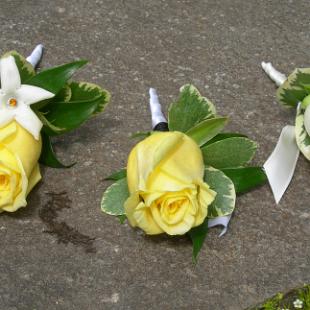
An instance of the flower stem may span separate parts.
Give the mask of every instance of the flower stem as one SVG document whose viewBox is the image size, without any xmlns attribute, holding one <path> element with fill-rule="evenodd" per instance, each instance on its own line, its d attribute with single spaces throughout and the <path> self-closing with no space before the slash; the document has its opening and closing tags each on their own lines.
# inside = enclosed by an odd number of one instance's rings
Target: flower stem
<svg viewBox="0 0 310 310">
<path fill-rule="evenodd" d="M 161 107 L 156 90 L 154 88 L 150 88 L 149 92 L 150 96 L 150 107 L 152 119 L 152 126 L 154 131 L 169 131 L 167 121 L 162 111 Z"/>
<path fill-rule="evenodd" d="M 26 59 L 35 69 L 42 58 L 44 46 L 42 44 L 38 44 L 32 52 Z"/>
</svg>

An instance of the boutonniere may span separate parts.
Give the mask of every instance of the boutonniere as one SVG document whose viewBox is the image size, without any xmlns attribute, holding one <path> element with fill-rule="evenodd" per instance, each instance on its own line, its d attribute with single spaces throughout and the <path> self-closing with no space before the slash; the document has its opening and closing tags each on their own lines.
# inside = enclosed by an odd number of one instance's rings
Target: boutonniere
<svg viewBox="0 0 310 310">
<path fill-rule="evenodd" d="M 56 168 L 65 167 L 57 158 L 54 151 L 51 138 L 68 132 L 76 128 L 97 113 L 101 112 L 109 100 L 109 93 L 95 84 L 71 81 L 73 73 L 87 63 L 83 60 L 77 61 L 35 73 L 35 68 L 42 56 L 43 47 L 39 45 L 27 59 L 14 51 L 3 55 L 0 60 L 0 77 L 1 81 L 0 96 L 0 212 L 4 211 L 13 212 L 27 204 L 26 197 L 41 178 L 39 163 Z"/>
<path fill-rule="evenodd" d="M 145 137 L 131 151 L 128 158 L 127 168 L 119 171 L 107 178 L 114 182 L 105 192 L 102 199 L 101 208 L 103 212 L 119 217 L 121 221 L 127 220 L 131 226 L 141 228 L 147 235 L 154 235 L 163 233 L 174 236 L 187 234 L 193 242 L 193 259 L 196 259 L 207 234 L 208 228 L 218 225 L 224 226 L 222 234 L 226 232 L 229 221 L 234 210 L 237 194 L 244 193 L 265 182 L 266 178 L 262 168 L 248 166 L 255 153 L 257 144 L 242 134 L 222 131 L 229 119 L 217 115 L 215 107 L 211 101 L 201 95 L 193 85 L 186 85 L 181 88 L 179 99 L 170 105 L 167 121 L 163 113 L 155 89 L 150 89 L 150 106 L 152 114 L 153 131 L 146 133 L 139 133 L 134 136 Z"/>
<path fill-rule="evenodd" d="M 288 125 L 283 128 L 277 144 L 274 150 L 264 165 L 265 170 L 277 204 L 284 194 L 292 179 L 300 152 L 310 161 L 310 68 L 306 68 L 296 69 L 287 77 L 282 73 L 276 70 L 271 63 L 262 62 L 262 66 L 267 75 L 273 80 L 278 87 L 276 95 L 278 102 L 286 107 L 296 110 L 295 126 Z"/>
</svg>

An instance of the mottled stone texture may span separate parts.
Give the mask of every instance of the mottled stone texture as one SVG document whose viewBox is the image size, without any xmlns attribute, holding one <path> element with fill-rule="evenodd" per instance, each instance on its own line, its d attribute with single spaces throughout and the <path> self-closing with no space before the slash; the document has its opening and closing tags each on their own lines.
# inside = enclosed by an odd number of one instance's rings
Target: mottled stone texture
<svg viewBox="0 0 310 310">
<path fill-rule="evenodd" d="M 150 238 L 124 224 L 120 225 L 117 219 L 101 214 L 100 201 L 102 193 L 109 183 L 102 180 L 117 168 L 125 167 L 127 154 L 135 142 L 128 137 L 131 132 L 150 129 L 147 92 L 150 85 L 157 88 L 165 108 L 177 96 L 179 87 L 185 83 L 192 82 L 217 105 L 219 114 L 231 116 L 229 129 L 246 133 L 261 145 L 254 162 L 261 165 L 273 149 L 283 125 L 294 122 L 294 112 L 280 107 L 275 100 L 275 87 L 259 68 L 261 60 L 270 61 L 283 72 L 288 73 L 296 67 L 310 66 L 310 51 L 309 0 L 292 1 L 196 0 L 163 1 L 157 0 L 77 0 L 73 1 L 1 0 L 0 9 L 1 33 L 1 53 L 14 48 L 25 55 L 39 42 L 45 43 L 46 51 L 41 67 L 48 67 L 80 58 L 88 59 L 91 63 L 77 75 L 78 79 L 98 83 L 112 92 L 112 100 L 105 112 L 74 132 L 56 140 L 57 152 L 64 163 L 78 162 L 69 170 L 43 169 L 44 179 L 29 197 L 28 207 L 13 214 L 1 214 L 0 219 L 0 310 L 27 309 L 190 309 L 231 310 L 244 309 L 279 291 L 283 291 L 310 281 L 310 211 L 309 200 L 310 192 L 309 163 L 301 157 L 292 183 L 280 205 L 275 205 L 270 189 L 266 186 L 240 197 L 227 235 L 218 239 L 218 229 L 211 230 L 196 266 L 191 262 L 191 245 L 187 238 L 171 239 L 163 236 Z"/>
</svg>

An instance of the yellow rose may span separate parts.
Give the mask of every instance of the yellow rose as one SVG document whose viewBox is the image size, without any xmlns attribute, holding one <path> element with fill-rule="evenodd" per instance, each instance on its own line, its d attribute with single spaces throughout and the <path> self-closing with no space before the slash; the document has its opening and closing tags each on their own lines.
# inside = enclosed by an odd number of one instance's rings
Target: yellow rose
<svg viewBox="0 0 310 310">
<path fill-rule="evenodd" d="M 14 121 L 13 121 L 4 127 L 0 128 L 0 212 L 4 211 L 13 212 L 21 207 L 25 207 L 27 203 L 26 198 L 28 194 L 41 178 L 38 161 L 41 152 L 42 144 L 41 139 L 36 141 L 31 134 Z"/>
<path fill-rule="evenodd" d="M 127 179 L 130 196 L 125 203 L 125 210 L 130 224 L 134 227 L 139 227 L 144 230 L 147 234 L 159 234 L 164 232 L 170 235 L 181 235 L 186 233 L 193 227 L 197 226 L 203 223 L 208 214 L 208 207 L 213 201 L 216 195 L 203 180 L 204 172 L 204 166 L 202 154 L 198 145 L 188 136 L 180 132 L 157 132 L 136 145 L 131 152 L 129 156 L 127 168 Z"/>
</svg>

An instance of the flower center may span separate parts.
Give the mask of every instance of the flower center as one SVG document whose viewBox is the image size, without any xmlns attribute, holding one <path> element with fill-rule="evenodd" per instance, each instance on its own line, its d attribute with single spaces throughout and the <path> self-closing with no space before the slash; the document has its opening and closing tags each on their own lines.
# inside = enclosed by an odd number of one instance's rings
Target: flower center
<svg viewBox="0 0 310 310">
<path fill-rule="evenodd" d="M 0 175 L 0 185 L 1 189 L 4 189 L 8 184 L 8 180 L 6 176 L 4 175 Z"/>
<path fill-rule="evenodd" d="M 13 98 L 10 98 L 7 103 L 10 107 L 16 107 L 18 102 L 17 103 L 17 99 Z"/>
</svg>

